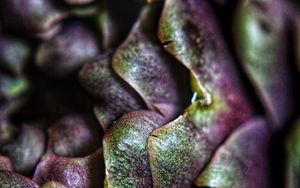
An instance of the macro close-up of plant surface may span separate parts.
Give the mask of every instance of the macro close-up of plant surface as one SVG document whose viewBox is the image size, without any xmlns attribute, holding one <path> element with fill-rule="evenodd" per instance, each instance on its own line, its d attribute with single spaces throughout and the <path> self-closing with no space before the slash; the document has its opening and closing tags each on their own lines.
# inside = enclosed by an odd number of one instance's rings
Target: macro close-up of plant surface
<svg viewBox="0 0 300 188">
<path fill-rule="evenodd" d="M 0 0 L 0 188 L 193 188 L 300 188 L 300 1 L 294 0 Z"/>
</svg>

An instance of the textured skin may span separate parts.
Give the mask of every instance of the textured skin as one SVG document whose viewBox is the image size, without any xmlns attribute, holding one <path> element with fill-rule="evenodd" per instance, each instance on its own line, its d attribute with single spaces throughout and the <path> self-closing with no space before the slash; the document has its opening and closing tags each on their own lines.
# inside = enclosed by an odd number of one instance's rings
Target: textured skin
<svg viewBox="0 0 300 188">
<path fill-rule="evenodd" d="M 152 131 L 162 125 L 165 121 L 163 117 L 157 113 L 152 111 L 135 111 L 129 113 L 118 120 L 105 135 L 103 141 L 106 172 L 106 187 L 152 187 L 152 182 L 147 147 L 147 140 Z"/>
<path fill-rule="evenodd" d="M 66 17 L 68 14 L 60 10 L 51 2 L 53 1 L 45 0 L 4 0 L 1 2 L 0 15 L 0 19 L 4 26 L 10 27 L 18 30 L 22 29 L 26 31 L 32 35 L 36 35 L 45 32 L 52 29 L 58 22 Z M 16 19 L 10 19 L 12 18 L 18 18 Z"/>
<path fill-rule="evenodd" d="M 69 188 L 82 188 L 103 187 L 104 177 L 104 169 L 103 165 L 102 149 L 99 149 L 93 154 L 83 158 L 77 158 L 61 157 L 54 155 L 48 155 L 44 156 L 40 163 L 37 165 L 36 170 L 32 179 L 40 185 L 42 185 L 50 181 L 56 181 L 64 185 Z"/>
<path fill-rule="evenodd" d="M 21 175 L 11 171 L 1 170 L 0 171 L 0 187 L 3 188 L 38 188 L 39 186 L 35 183 L 29 179 Z"/>
<path fill-rule="evenodd" d="M 89 60 L 93 58 L 100 52 L 100 48 L 97 42 L 97 39 L 93 32 L 84 24 L 80 22 L 71 22 L 65 24 L 59 33 L 52 38 L 42 44 L 39 48 L 36 55 L 36 61 L 37 65 L 47 73 L 51 75 L 65 76 L 74 71 L 79 67 Z"/>
<path fill-rule="evenodd" d="M 287 20 L 285 15 L 286 11 L 285 7 L 280 0 L 267 1 L 265 0 L 256 1 L 252 0 L 248 1 L 245 0 L 240 2 L 234 17 L 233 28 L 235 47 L 241 63 L 252 82 L 257 89 L 264 106 L 269 116 L 279 125 L 283 125 L 293 114 L 295 108 L 294 97 L 292 91 L 292 79 L 288 56 Z"/>
<path fill-rule="evenodd" d="M 9 158 L 5 156 L 0 156 L 0 170 L 13 171 L 13 165 L 10 159 L 11 158 Z"/>
<path fill-rule="evenodd" d="M 64 117 L 58 122 L 48 130 L 48 152 L 52 152 L 58 156 L 71 157 L 81 157 L 86 156 L 96 151 L 100 147 L 101 143 L 101 139 L 100 130 L 96 128 L 98 125 L 91 120 L 78 115 L 70 115 Z"/>
<path fill-rule="evenodd" d="M 178 114 L 181 109 L 183 100 L 180 95 L 179 82 L 180 77 L 177 78 L 171 65 L 176 63 L 163 49 L 155 37 L 159 13 L 159 6 L 152 5 L 144 8 L 139 18 L 135 24 L 128 37 L 122 45 L 117 50 L 114 55 L 113 62 L 113 67 L 116 72 L 135 89 L 144 100 L 148 107 L 153 110 L 157 110 L 168 119 L 174 119 Z"/>
<path fill-rule="evenodd" d="M 248 120 L 253 116 L 254 110 L 247 98 L 247 94 L 241 84 L 234 66 L 233 62 L 228 54 L 212 11 L 206 1 L 188 0 L 179 0 L 175 3 L 171 0 L 166 0 L 159 26 L 159 35 L 162 42 L 165 42 L 165 48 L 190 70 L 192 74 L 192 86 L 194 90 L 198 95 L 197 100 L 187 109 L 185 113 L 176 120 L 154 131 L 151 135 L 148 141 L 148 145 L 150 156 L 150 162 L 152 173 L 154 187 L 190 187 L 193 181 L 208 162 L 212 153 L 228 134 L 232 132 L 234 129 Z"/>
<path fill-rule="evenodd" d="M 0 35 L 0 67 L 11 72 L 16 74 L 20 74 L 21 73 L 24 66 L 29 57 L 30 53 L 30 46 L 23 40 L 19 38 L 9 36 L 5 35 Z"/>
<path fill-rule="evenodd" d="M 199 172 L 199 168 L 203 167 L 202 161 L 208 162 L 209 156 L 213 151 L 206 138 L 200 138 L 202 135 L 197 132 L 194 125 L 186 120 L 182 115 L 180 117 L 152 133 L 148 140 L 148 149 L 150 157 L 150 163 L 153 180 L 153 187 L 190 187 L 193 180 Z"/>
<path fill-rule="evenodd" d="M 12 160 L 15 171 L 27 175 L 33 172 L 37 163 L 44 151 L 45 147 L 45 135 L 43 131 L 31 125 L 24 125 L 21 130 L 20 133 L 16 139 L 12 142 L 4 146 L 3 150 L 11 159 Z"/>
<path fill-rule="evenodd" d="M 143 108 L 144 106 L 143 102 L 135 91 L 115 73 L 112 69 L 110 62 L 110 54 L 105 54 L 88 63 L 84 66 L 79 75 L 80 81 L 83 86 L 98 102 L 95 108 L 95 113 L 103 129 L 106 130 L 110 127 L 113 122 L 125 114 L 131 111 Z"/>
<path fill-rule="evenodd" d="M 266 122 L 260 118 L 255 118 L 242 125 L 236 130 L 233 133 L 218 149 L 208 165 L 195 182 L 196 186 L 203 187 L 228 188 L 266 188 L 270 187 L 268 184 L 269 180 L 268 157 L 268 149 L 270 145 L 270 131 Z"/>
<path fill-rule="evenodd" d="M 294 125 L 294 126 L 290 131 L 287 138 L 286 143 L 286 152 L 287 156 L 286 165 L 286 180 L 286 187 L 289 188 L 295 188 L 300 186 L 299 176 L 300 174 L 300 157 L 299 159 L 300 153 L 300 119 L 298 119 L 298 120 Z"/>
</svg>

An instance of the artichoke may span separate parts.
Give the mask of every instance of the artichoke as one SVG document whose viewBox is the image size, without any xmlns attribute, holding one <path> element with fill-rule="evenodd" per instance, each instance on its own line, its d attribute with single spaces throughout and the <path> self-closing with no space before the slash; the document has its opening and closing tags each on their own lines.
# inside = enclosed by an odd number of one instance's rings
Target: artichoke
<svg viewBox="0 0 300 188">
<path fill-rule="evenodd" d="M 91 188 L 95 187 L 120 188 L 126 187 L 157 188 L 173 187 L 184 188 L 192 187 L 239 188 L 300 187 L 300 154 L 298 146 L 300 142 L 300 36 L 300 7 L 297 1 L 271 0 L 122 0 L 3 0 L 0 5 L 0 188 L 18 187 L 23 188 Z"/>
</svg>

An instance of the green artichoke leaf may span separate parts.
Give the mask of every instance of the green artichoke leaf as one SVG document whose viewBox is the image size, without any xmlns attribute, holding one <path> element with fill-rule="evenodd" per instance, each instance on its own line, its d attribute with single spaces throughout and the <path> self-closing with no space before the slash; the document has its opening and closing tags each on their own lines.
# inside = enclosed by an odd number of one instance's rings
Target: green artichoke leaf
<svg viewBox="0 0 300 188">
<path fill-rule="evenodd" d="M 221 142 L 236 128 L 254 116 L 255 110 L 253 106 L 247 98 L 248 94 L 241 82 L 232 60 L 227 51 L 222 37 L 212 10 L 207 1 L 185 0 L 180 0 L 175 3 L 171 0 L 166 0 L 159 26 L 159 35 L 162 42 L 165 43 L 165 49 L 173 55 L 191 71 L 192 77 L 192 86 L 199 97 L 187 108 L 184 114 L 174 121 L 154 131 L 149 138 L 148 144 L 153 182 L 154 187 L 189 187 L 200 172 L 209 161 L 213 153 Z"/>
<path fill-rule="evenodd" d="M 300 153 L 300 119 L 297 120 L 292 128 L 289 133 L 286 140 L 286 174 L 285 172 L 286 177 L 285 178 L 286 182 L 286 187 L 290 188 L 299 187 L 300 185 L 299 179 L 300 171 L 300 157 L 299 159 Z"/>
<path fill-rule="evenodd" d="M 98 101 L 94 111 L 103 129 L 107 130 L 113 122 L 125 114 L 131 111 L 140 109 L 144 107 L 144 103 L 137 93 L 125 82 L 114 72 L 111 66 L 111 53 L 101 55 L 94 60 L 86 64 L 80 72 L 79 76 L 81 83 L 86 90 Z"/>
<path fill-rule="evenodd" d="M 29 89 L 29 85 L 28 80 L 24 77 L 20 76 L 14 77 L 9 76 L 5 74 L 0 74 L 0 99 L 4 99 L 10 101 L 14 100 L 19 97 L 23 94 L 27 92 Z"/>
<path fill-rule="evenodd" d="M 28 178 L 21 175 L 12 171 L 2 170 L 0 170 L 0 187 L 5 188 L 12 188 L 10 187 L 21 188 L 25 187 L 28 188 L 39 188 L 39 186 L 34 182 Z"/>
<path fill-rule="evenodd" d="M 268 155 L 268 149 L 270 145 L 270 129 L 266 121 L 262 118 L 253 118 L 234 131 L 218 149 L 209 163 L 204 170 L 196 180 L 195 184 L 200 187 L 229 188 L 254 188 L 258 187 L 265 188 L 269 187 L 269 180 Z"/>
<path fill-rule="evenodd" d="M 105 134 L 103 139 L 104 155 L 106 171 L 106 187 L 152 187 L 152 181 L 147 144 L 147 140 L 152 131 L 156 129 L 165 123 L 165 118 L 155 111 L 139 110 L 141 111 L 134 111 L 127 114 L 114 123 L 112 127 Z"/>
<path fill-rule="evenodd" d="M 252 115 L 252 111 L 240 111 L 239 109 L 241 104 L 231 104 L 226 101 L 220 101 L 213 99 L 214 103 L 209 106 L 203 106 L 203 103 L 199 100 L 193 103 L 182 116 L 164 126 L 153 131 L 148 140 L 148 145 L 149 155 L 154 187 L 189 187 L 200 172 L 209 161 L 213 153 L 222 141 L 237 127 L 249 119 Z"/>
<path fill-rule="evenodd" d="M 156 28 L 158 23 L 159 17 L 160 4 L 153 3 L 155 4 L 148 5 L 143 9 L 139 18 L 133 27 L 128 37 L 125 41 L 116 51 L 113 58 L 113 67 L 116 72 L 135 89 L 144 100 L 150 110 L 158 110 L 163 115 L 170 120 L 175 118 L 182 108 L 183 99 L 180 94 L 181 92 L 179 82 L 180 76 L 174 74 L 174 68 L 173 64 L 177 64 L 176 63 L 161 46 L 160 42 L 156 38 Z"/>
<path fill-rule="evenodd" d="M 62 184 L 67 187 L 79 188 L 86 187 L 103 187 L 104 173 L 104 169 L 102 147 L 92 154 L 84 157 L 62 157 L 52 154 L 48 154 L 43 157 L 37 166 L 33 177 L 33 181 L 38 183 L 39 185 L 43 185 L 50 181 L 55 181 Z"/>
<path fill-rule="evenodd" d="M 248 1 L 243 0 L 239 4 L 234 15 L 233 30 L 235 48 L 241 64 L 247 74 L 258 92 L 262 103 L 268 115 L 273 119 L 276 124 L 281 125 L 285 123 L 293 114 L 294 108 L 295 110 L 294 101 L 292 79 L 288 56 L 287 20 L 285 15 L 286 7 L 284 3 L 278 0 L 270 1 L 263 1 L 265 0 L 256 1 L 252 0 Z"/>
</svg>

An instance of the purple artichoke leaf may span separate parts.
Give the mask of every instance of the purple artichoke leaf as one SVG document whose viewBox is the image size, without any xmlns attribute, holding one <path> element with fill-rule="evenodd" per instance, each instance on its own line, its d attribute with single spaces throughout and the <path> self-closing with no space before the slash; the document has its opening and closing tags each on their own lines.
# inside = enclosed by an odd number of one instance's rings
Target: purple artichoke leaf
<svg viewBox="0 0 300 188">
<path fill-rule="evenodd" d="M 48 154 L 43 157 L 37 166 L 32 180 L 40 185 L 44 185 L 46 183 L 50 181 L 54 181 L 59 183 L 67 187 L 79 188 L 86 187 L 103 187 L 104 173 L 104 167 L 103 160 L 102 147 L 94 153 L 85 157 L 78 158 L 70 157 L 62 157 L 52 154 Z"/>
<path fill-rule="evenodd" d="M 247 98 L 247 91 L 242 85 L 237 72 L 224 44 L 215 19 L 207 1 L 203 1 L 189 0 L 185 1 L 181 0 L 174 3 L 170 0 L 166 0 L 159 26 L 159 35 L 162 42 L 165 43 L 165 49 L 173 55 L 191 71 L 192 79 L 192 88 L 198 96 L 187 109 L 184 114 L 174 121 L 154 131 L 148 140 L 148 145 L 150 157 L 150 163 L 152 174 L 154 187 L 170 187 L 174 185 L 181 187 L 190 187 L 193 181 L 208 162 L 212 154 L 226 137 L 236 128 L 244 123 L 254 116 L 255 110 L 251 103 Z"/>
<path fill-rule="evenodd" d="M 65 77 L 69 75 L 75 71 L 88 61 L 96 57 L 101 50 L 101 48 L 98 44 L 98 40 L 95 34 L 91 29 L 84 24 L 80 22 L 69 22 L 64 25 L 60 32 L 52 38 L 42 43 L 38 49 L 36 56 L 36 60 L 37 66 L 49 75 L 59 77 Z"/>
<path fill-rule="evenodd" d="M 0 170 L 13 171 L 14 169 L 13 170 L 13 165 L 9 157 L 3 156 L 0 155 Z"/>
<path fill-rule="evenodd" d="M 180 95 L 181 91 L 179 83 L 182 78 L 178 75 L 174 75 L 174 66 L 177 62 L 168 55 L 161 46 L 159 42 L 156 38 L 156 27 L 158 23 L 160 4 L 152 4 L 147 6 L 143 9 L 139 18 L 136 22 L 128 37 L 120 47 L 116 51 L 113 58 L 113 69 L 132 87 L 138 92 L 150 109 L 159 111 L 163 115 L 170 120 L 174 119 L 183 109 L 185 99 Z"/>
<path fill-rule="evenodd" d="M 217 187 L 246 188 L 255 188 L 257 187 L 266 188 L 270 187 L 269 182 L 270 177 L 269 176 L 270 169 L 268 167 L 268 149 L 270 145 L 270 127 L 264 119 L 260 118 L 253 118 L 235 130 L 217 150 L 209 163 L 201 173 L 194 183 L 200 187 Z"/>
<path fill-rule="evenodd" d="M 97 123 L 92 120 L 91 118 L 85 117 L 78 115 L 66 115 L 53 126 L 48 129 L 48 146 L 47 153 L 53 153 L 58 156 L 69 157 L 83 157 L 95 152 L 101 145 L 101 130 L 99 130 Z"/>
<path fill-rule="evenodd" d="M 272 1 L 252 1 L 241 1 L 236 10 L 233 23 L 233 31 L 235 48 L 241 64 L 250 79 L 255 87 L 260 97 L 262 103 L 265 108 L 266 112 L 274 121 L 277 126 L 273 128 L 277 129 L 294 115 L 295 103 L 295 96 L 293 96 L 292 73 L 288 59 L 288 25 L 286 14 L 287 11 L 285 1 L 276 0 Z"/>
<path fill-rule="evenodd" d="M 94 60 L 86 64 L 81 71 L 79 75 L 80 82 L 89 94 L 90 94 L 98 101 L 94 109 L 96 115 L 103 129 L 106 130 L 110 127 L 112 123 L 125 114 L 131 111 L 140 109 L 145 108 L 142 100 L 136 92 L 114 72 L 111 66 L 111 53 L 101 55 Z"/>
<path fill-rule="evenodd" d="M 52 29 L 58 23 L 65 18 L 68 17 L 68 13 L 64 12 L 61 8 L 56 6 L 52 1 L 44 0 L 5 0 L 1 3 L 0 12 L 0 19 L 4 28 L 8 28 L 17 31 L 27 32 L 28 35 L 35 36 L 40 35 L 45 32 Z M 16 19 L 10 19 L 12 18 L 18 18 Z"/>
</svg>

